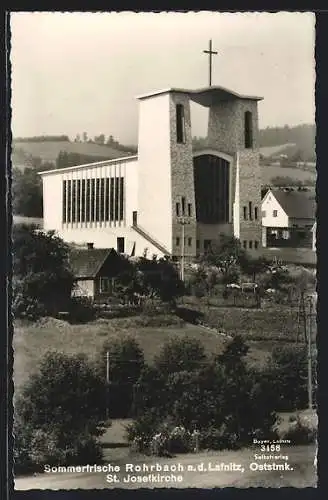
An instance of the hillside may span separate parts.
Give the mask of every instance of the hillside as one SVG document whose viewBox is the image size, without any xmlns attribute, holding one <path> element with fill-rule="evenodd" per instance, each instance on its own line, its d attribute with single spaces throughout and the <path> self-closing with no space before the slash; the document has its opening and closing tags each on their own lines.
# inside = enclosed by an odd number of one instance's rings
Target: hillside
<svg viewBox="0 0 328 500">
<path fill-rule="evenodd" d="M 32 142 L 15 142 L 13 144 L 13 163 L 20 160 L 24 161 L 24 157 L 32 156 L 41 158 L 43 162 L 50 162 L 55 163 L 60 152 L 63 151 L 69 153 L 77 153 L 82 155 L 105 159 L 111 159 L 128 156 L 132 154 L 108 146 L 85 142 L 54 141 Z"/>
<path fill-rule="evenodd" d="M 315 183 L 316 175 L 316 171 L 307 171 L 300 168 L 296 168 L 286 167 L 274 165 L 262 165 L 261 168 L 262 185 L 267 185 L 271 184 L 271 180 L 276 177 L 287 177 L 303 183 L 310 180 Z"/>
<path fill-rule="evenodd" d="M 259 140 L 261 148 L 267 148 L 279 146 L 279 152 L 273 149 L 272 152 L 268 151 L 266 156 L 270 156 L 276 154 L 283 154 L 292 155 L 297 152 L 300 161 L 315 161 L 315 133 L 316 135 L 315 125 L 311 124 L 303 124 L 293 127 L 286 126 L 282 127 L 268 127 L 259 131 Z M 287 145 L 287 152 L 283 151 L 284 146 L 286 150 Z M 288 152 L 288 148 L 292 149 Z M 293 147 L 295 148 L 293 152 Z"/>
</svg>

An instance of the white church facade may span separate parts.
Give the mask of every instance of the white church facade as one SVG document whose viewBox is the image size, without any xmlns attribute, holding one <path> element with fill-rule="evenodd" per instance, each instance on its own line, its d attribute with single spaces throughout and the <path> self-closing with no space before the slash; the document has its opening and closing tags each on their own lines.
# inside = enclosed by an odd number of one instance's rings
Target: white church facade
<svg viewBox="0 0 328 500">
<path fill-rule="evenodd" d="M 168 255 L 178 258 L 183 254 L 187 259 L 203 252 L 223 234 L 230 234 L 240 239 L 244 248 L 256 255 L 261 249 L 261 181 L 258 142 L 258 115 L 257 104 L 261 97 L 244 96 L 218 86 L 212 86 L 201 90 L 167 89 L 139 97 L 138 155 L 128 157 L 42 172 L 44 209 L 44 230 L 55 230 L 65 241 L 80 244 L 92 243 L 97 248 L 112 248 L 129 255 Z M 207 148 L 193 153 L 190 108 L 191 100 L 209 109 Z"/>
</svg>

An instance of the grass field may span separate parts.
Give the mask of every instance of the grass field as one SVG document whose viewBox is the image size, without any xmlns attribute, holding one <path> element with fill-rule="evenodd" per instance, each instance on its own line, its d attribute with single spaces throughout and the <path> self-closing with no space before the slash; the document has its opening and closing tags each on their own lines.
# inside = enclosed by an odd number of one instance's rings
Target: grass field
<svg viewBox="0 0 328 500">
<path fill-rule="evenodd" d="M 13 342 L 14 352 L 14 376 L 15 390 L 19 390 L 26 381 L 31 373 L 36 371 L 45 352 L 49 350 L 56 350 L 69 354 L 84 353 L 94 360 L 98 354 L 105 340 L 125 335 L 131 335 L 135 337 L 144 351 L 146 361 L 150 363 L 159 352 L 164 342 L 175 336 L 186 336 L 201 340 L 208 355 L 218 354 L 223 350 L 229 339 L 201 326 L 186 324 L 182 326 L 156 327 L 140 327 L 134 326 L 133 318 L 109 320 L 101 319 L 82 325 L 72 325 L 60 320 L 49 318 L 37 323 L 26 323 L 19 321 L 15 321 Z M 234 335 L 239 332 L 248 340 L 250 349 L 248 357 L 250 363 L 259 365 L 265 363 L 267 356 L 278 342 L 283 342 L 287 344 L 296 339 L 297 323 L 295 313 L 286 308 L 261 310 L 252 309 L 222 308 L 209 308 L 208 313 L 212 320 L 212 324 L 217 326 L 228 335 Z"/>
<path fill-rule="evenodd" d="M 42 142 L 14 142 L 14 148 L 24 150 L 27 155 L 31 155 L 37 157 L 41 157 L 43 161 L 55 162 L 60 151 L 65 151 L 69 153 L 77 153 L 85 155 L 111 159 L 121 157 L 128 156 L 129 154 L 110 147 L 91 143 L 79 143 L 64 141 L 46 141 Z"/>
</svg>

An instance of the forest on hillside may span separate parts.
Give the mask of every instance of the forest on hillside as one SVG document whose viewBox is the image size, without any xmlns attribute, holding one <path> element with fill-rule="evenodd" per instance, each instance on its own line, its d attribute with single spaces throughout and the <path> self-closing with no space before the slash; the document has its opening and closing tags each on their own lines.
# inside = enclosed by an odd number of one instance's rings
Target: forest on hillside
<svg viewBox="0 0 328 500">
<path fill-rule="evenodd" d="M 259 146 L 260 148 L 284 145 L 290 144 L 294 144 L 296 147 L 290 150 L 294 160 L 299 161 L 315 161 L 315 125 L 308 124 L 304 124 L 293 127 L 286 125 L 283 127 L 269 127 L 259 130 Z M 200 137 L 193 137 L 193 146 L 194 150 L 199 150 L 206 146 L 206 138 Z"/>
</svg>

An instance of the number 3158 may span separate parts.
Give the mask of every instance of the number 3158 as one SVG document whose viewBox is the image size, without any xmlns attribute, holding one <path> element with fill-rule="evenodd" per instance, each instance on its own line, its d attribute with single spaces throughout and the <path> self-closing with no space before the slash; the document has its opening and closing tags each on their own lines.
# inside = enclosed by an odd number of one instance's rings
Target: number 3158
<svg viewBox="0 0 328 500">
<path fill-rule="evenodd" d="M 281 447 L 280 446 L 279 444 L 275 445 L 274 444 L 270 445 L 261 445 L 261 451 L 265 451 L 270 452 L 268 451 L 275 452 L 279 452 Z"/>
</svg>

